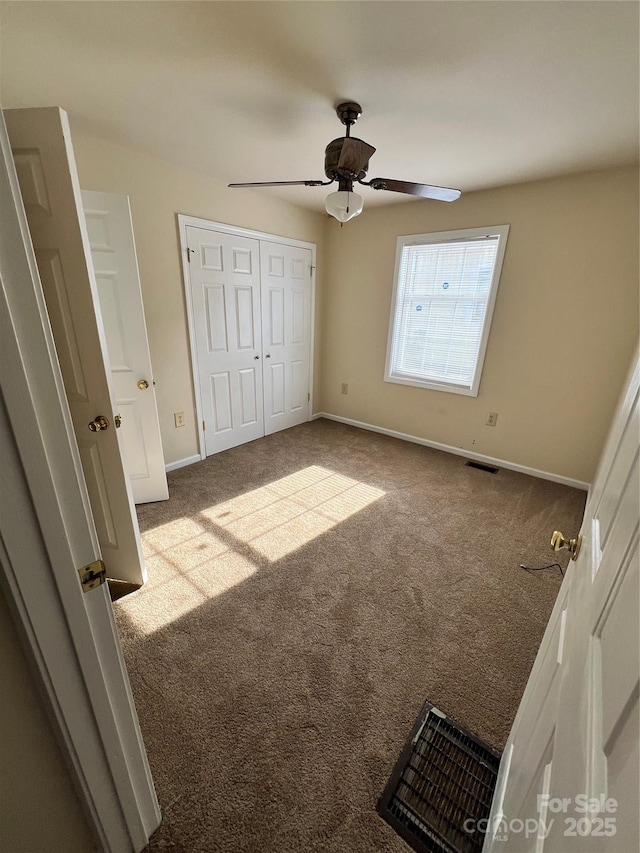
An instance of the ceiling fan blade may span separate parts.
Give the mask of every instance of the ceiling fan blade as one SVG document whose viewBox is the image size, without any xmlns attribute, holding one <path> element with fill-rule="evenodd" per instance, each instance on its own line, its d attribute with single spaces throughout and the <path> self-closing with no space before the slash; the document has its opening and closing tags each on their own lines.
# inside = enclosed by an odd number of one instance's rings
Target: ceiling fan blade
<svg viewBox="0 0 640 853">
<path fill-rule="evenodd" d="M 338 162 L 337 169 L 340 174 L 346 173 L 356 177 L 364 170 L 365 170 L 371 156 L 375 153 L 376 149 L 362 140 L 351 137 L 345 137 L 342 146 Z"/>
<path fill-rule="evenodd" d="M 435 186 L 383 178 L 374 178 L 368 183 L 372 188 L 378 190 L 385 190 L 409 194 L 421 197 L 426 198 L 449 202 L 457 200 L 461 194 L 461 190 Z"/>
<path fill-rule="evenodd" d="M 288 181 L 264 182 L 229 183 L 227 187 L 251 187 L 274 186 L 318 186 L 327 185 L 333 181 L 325 182 L 318 180 L 304 180 L 302 181 Z"/>
</svg>

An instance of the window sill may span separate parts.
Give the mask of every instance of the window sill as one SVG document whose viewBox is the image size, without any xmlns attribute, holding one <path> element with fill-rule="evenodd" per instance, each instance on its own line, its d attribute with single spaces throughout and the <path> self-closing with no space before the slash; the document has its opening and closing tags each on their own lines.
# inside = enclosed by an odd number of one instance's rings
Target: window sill
<svg viewBox="0 0 640 853">
<path fill-rule="evenodd" d="M 426 380 L 413 379 L 406 377 L 389 375 L 385 375 L 384 381 L 389 383 L 406 385 L 431 390 L 442 391 L 467 396 L 478 397 L 478 387 L 470 386 L 462 386 Z"/>
</svg>

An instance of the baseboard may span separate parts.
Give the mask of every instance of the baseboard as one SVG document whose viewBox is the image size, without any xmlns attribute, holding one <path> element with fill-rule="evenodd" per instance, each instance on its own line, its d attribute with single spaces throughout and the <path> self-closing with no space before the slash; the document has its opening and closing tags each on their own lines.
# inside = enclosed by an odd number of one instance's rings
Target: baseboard
<svg viewBox="0 0 640 853">
<path fill-rule="evenodd" d="M 499 467 L 558 483 L 582 490 L 588 491 L 590 486 L 588 483 L 554 474 L 471 451 L 418 437 L 366 423 L 328 413 L 321 412 L 313 415 L 313 419 L 323 418 L 392 437 L 432 448 Z"/>
<path fill-rule="evenodd" d="M 200 455 L 194 455 L 165 465 L 165 471 L 168 473 L 172 471 L 195 463 L 201 461 Z"/>
</svg>

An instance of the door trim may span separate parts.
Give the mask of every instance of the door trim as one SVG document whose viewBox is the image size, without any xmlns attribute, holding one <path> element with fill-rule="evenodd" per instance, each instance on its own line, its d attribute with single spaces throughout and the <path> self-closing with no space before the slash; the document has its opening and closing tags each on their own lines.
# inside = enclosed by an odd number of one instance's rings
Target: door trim
<svg viewBox="0 0 640 853">
<path fill-rule="evenodd" d="M 118 853 L 142 850 L 160 821 L 160 813 L 105 585 L 84 595 L 75 570 L 101 556 L 78 451 L 5 125 L 0 114 L 0 309 L 1 343 L 0 378 L 4 406 L 0 411 L 0 447 L 13 487 L 6 511 L 0 517 L 0 579 L 51 722 L 57 735 L 100 850 Z"/>
<path fill-rule="evenodd" d="M 309 405 L 309 420 L 313 420 L 314 386 L 314 376 L 316 277 L 316 244 L 295 239 L 208 220 L 183 214 L 177 214 L 179 231 L 181 260 L 184 286 L 191 360 L 192 384 L 198 429 L 199 457 L 203 461 L 206 457 L 204 433 L 202 426 L 203 421 L 201 397 L 199 392 L 197 378 L 199 374 L 195 337 L 195 324 L 190 289 L 189 266 L 186 250 L 187 246 L 186 229 L 189 226 L 236 236 L 260 240 L 308 249 L 311 251 L 311 309 L 310 332 L 309 385 L 310 400 Z"/>
</svg>

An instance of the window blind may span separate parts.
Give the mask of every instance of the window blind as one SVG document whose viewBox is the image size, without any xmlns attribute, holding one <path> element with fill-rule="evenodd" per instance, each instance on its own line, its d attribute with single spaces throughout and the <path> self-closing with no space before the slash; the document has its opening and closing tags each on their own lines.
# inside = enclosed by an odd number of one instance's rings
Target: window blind
<svg viewBox="0 0 640 853">
<path fill-rule="evenodd" d="M 454 240 L 437 243 L 404 246 L 399 267 L 389 369 L 390 378 L 424 381 L 471 388 L 476 370 L 500 237 L 496 235 L 483 238 Z"/>
</svg>

